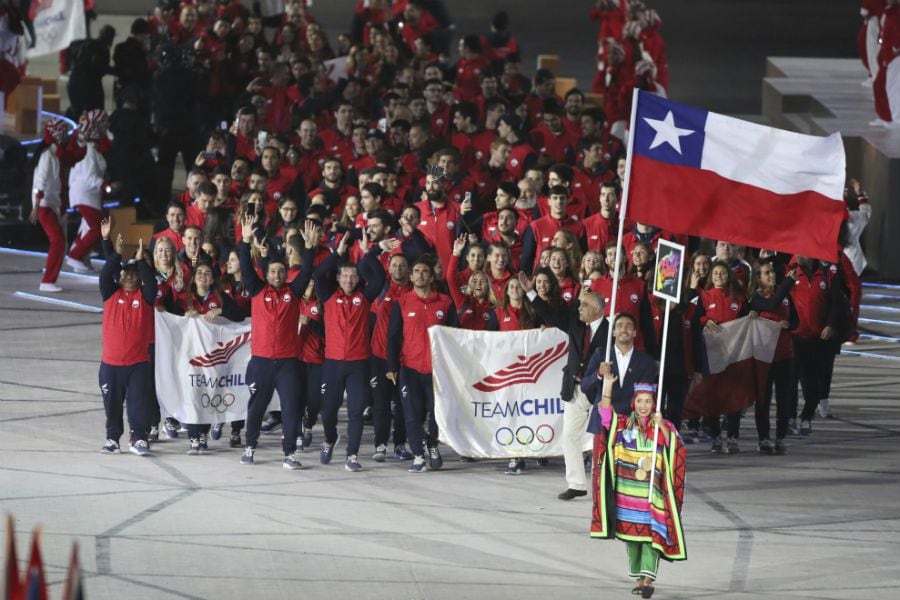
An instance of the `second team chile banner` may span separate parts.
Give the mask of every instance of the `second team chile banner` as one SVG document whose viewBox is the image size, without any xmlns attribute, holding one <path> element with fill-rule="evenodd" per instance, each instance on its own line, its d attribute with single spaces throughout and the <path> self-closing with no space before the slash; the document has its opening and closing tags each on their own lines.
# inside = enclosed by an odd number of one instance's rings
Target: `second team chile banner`
<svg viewBox="0 0 900 600">
<path fill-rule="evenodd" d="M 220 318 L 210 324 L 200 318 L 189 318 L 156 311 L 155 372 L 157 395 L 164 414 L 185 423 L 198 424 L 214 424 L 241 420 L 246 417 L 249 393 L 245 380 L 246 369 L 250 358 L 250 320 L 235 324 Z"/>
<path fill-rule="evenodd" d="M 435 399 L 435 416 L 440 432 L 440 439 L 461 455 L 476 458 L 536 458 L 563 455 L 562 433 L 564 403 L 560 396 L 562 373 L 568 350 L 567 335 L 555 328 L 507 332 L 475 331 L 436 326 L 430 329 Z M 591 435 L 585 434 L 584 449 L 591 448 Z"/>
</svg>

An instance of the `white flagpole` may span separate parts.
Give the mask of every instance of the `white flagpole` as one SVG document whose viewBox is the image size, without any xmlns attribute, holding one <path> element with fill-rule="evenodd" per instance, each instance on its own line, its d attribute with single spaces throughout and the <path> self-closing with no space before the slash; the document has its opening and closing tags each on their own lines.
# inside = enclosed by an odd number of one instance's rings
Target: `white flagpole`
<svg viewBox="0 0 900 600">
<path fill-rule="evenodd" d="M 635 132 L 635 121 L 640 90 L 635 89 L 633 94 L 627 147 L 625 180 L 624 180 L 622 197 L 619 212 L 619 221 L 615 262 L 614 269 L 612 294 L 609 309 L 610 321 L 607 334 L 605 362 L 609 362 L 611 356 L 613 331 L 612 322 L 616 314 L 616 303 L 620 269 L 625 217 L 627 209 Z"/>
<path fill-rule="evenodd" d="M 666 358 L 667 337 L 668 335 L 670 311 L 672 302 L 667 298 L 665 302 L 665 311 L 663 329 L 662 343 L 660 353 L 660 362 L 655 412 L 660 412 L 663 389 L 664 373 Z M 657 423 L 654 428 L 653 442 L 650 475 L 650 482 L 648 498 L 648 502 L 652 505 L 656 468 L 656 461 L 659 427 Z"/>
</svg>

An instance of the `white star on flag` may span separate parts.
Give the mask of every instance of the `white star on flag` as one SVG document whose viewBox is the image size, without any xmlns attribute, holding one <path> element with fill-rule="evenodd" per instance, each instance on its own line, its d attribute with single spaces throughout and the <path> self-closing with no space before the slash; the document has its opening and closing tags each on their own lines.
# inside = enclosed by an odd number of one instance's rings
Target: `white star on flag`
<svg viewBox="0 0 900 600">
<path fill-rule="evenodd" d="M 671 146 L 681 155 L 680 137 L 687 136 L 696 131 L 676 127 L 674 123 L 674 117 L 671 109 L 667 114 L 664 120 L 644 118 L 646 123 L 655 130 L 656 134 L 648 149 L 653 149 L 667 142 Z"/>
</svg>

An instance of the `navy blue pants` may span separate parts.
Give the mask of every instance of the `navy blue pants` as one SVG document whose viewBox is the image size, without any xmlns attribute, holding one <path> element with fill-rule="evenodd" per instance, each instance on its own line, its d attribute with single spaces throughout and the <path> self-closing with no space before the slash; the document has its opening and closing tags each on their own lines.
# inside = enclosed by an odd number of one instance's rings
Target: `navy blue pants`
<svg viewBox="0 0 900 600">
<path fill-rule="evenodd" d="M 795 417 L 798 405 L 798 383 L 802 389 L 805 403 L 800 418 L 804 420 L 812 420 L 821 399 L 826 397 L 830 390 L 830 379 L 835 358 L 834 341 L 817 338 L 802 338 L 794 336 L 793 340 L 794 356 L 791 373 L 791 402 L 790 417 Z"/>
<path fill-rule="evenodd" d="M 201 435 L 205 435 L 209 434 L 211 428 L 211 424 L 186 424 L 186 427 L 188 434 L 189 439 L 198 439 Z"/>
<path fill-rule="evenodd" d="M 783 439 L 787 436 L 790 405 L 791 401 L 790 384 L 791 358 L 772 362 L 770 369 L 764 397 L 755 403 L 755 418 L 759 441 L 770 439 L 770 408 L 773 395 L 773 386 L 776 403 L 776 440 Z"/>
<path fill-rule="evenodd" d="M 150 359 L 148 373 L 148 390 L 150 395 L 151 407 L 150 426 L 158 426 L 161 420 L 161 413 L 156 390 L 155 379 L 155 344 L 150 344 L 149 349 L 149 353 Z"/>
<path fill-rule="evenodd" d="M 299 401 L 301 389 L 301 364 L 296 358 L 273 359 L 251 356 L 247 369 L 245 379 L 250 390 L 250 394 L 246 424 L 246 446 L 256 448 L 264 415 L 275 391 L 279 394 L 281 404 L 283 437 L 282 442 L 283 453 L 287 456 L 296 450 L 297 425 L 299 418 Z"/>
<path fill-rule="evenodd" d="M 401 445 L 406 443 L 406 431 L 402 404 L 400 400 L 398 387 L 386 378 L 387 368 L 387 360 L 372 356 L 370 360 L 369 380 L 372 391 L 374 442 L 376 448 L 381 444 L 387 445 L 393 425 L 393 445 Z"/>
<path fill-rule="evenodd" d="M 149 388 L 149 361 L 127 366 L 114 366 L 101 362 L 99 372 L 99 385 L 103 399 L 106 418 L 106 438 L 118 442 L 124 432 L 123 419 L 123 404 L 126 405 L 130 431 L 130 439 L 132 443 L 141 439 L 146 441 L 148 436 L 152 411 L 152 398 Z"/>
<path fill-rule="evenodd" d="M 424 456 L 423 437 L 428 447 L 436 447 L 438 443 L 438 428 L 434 415 L 434 402 L 432 374 L 424 374 L 407 367 L 401 367 L 400 376 L 400 392 L 406 423 L 406 429 L 412 453 L 417 456 Z"/>
<path fill-rule="evenodd" d="M 344 391 L 347 391 L 347 411 L 348 415 L 347 436 L 347 457 L 358 454 L 363 428 L 362 422 L 364 408 L 369 404 L 370 390 L 368 379 L 368 360 L 342 361 L 326 359 L 322 368 L 323 394 L 322 398 L 321 415 L 325 438 L 328 443 L 334 443 L 337 439 L 337 428 L 338 412 L 343 400 Z"/>
<path fill-rule="evenodd" d="M 322 365 L 314 363 L 302 363 L 305 391 L 304 402 L 301 415 L 303 419 L 303 426 L 311 430 L 318 421 L 322 403 L 323 394 Z"/>
</svg>

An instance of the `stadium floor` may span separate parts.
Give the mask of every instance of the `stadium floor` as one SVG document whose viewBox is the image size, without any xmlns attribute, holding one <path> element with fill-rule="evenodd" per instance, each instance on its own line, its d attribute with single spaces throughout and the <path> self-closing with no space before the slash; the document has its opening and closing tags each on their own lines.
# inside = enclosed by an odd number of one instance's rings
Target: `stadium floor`
<svg viewBox="0 0 900 600">
<path fill-rule="evenodd" d="M 239 466 L 239 452 L 214 441 L 209 456 L 187 457 L 185 438 L 154 444 L 152 459 L 129 455 L 102 456 L 103 411 L 96 380 L 100 349 L 100 300 L 95 278 L 65 274 L 59 280 L 67 291 L 52 298 L 82 304 L 56 305 L 15 293 L 35 293 L 43 257 L 3 251 L 0 260 L 0 506 L 15 515 L 19 557 L 27 556 L 31 528 L 40 523 L 51 597 L 59 597 L 72 542 L 80 543 L 87 598 L 331 597 L 440 599 L 545 597 L 582 599 L 600 591 L 625 598 L 630 589 L 622 543 L 589 539 L 590 502 L 584 498 L 565 503 L 555 498 L 565 487 L 562 459 L 540 468 L 531 463 L 522 477 L 504 476 L 505 461 L 459 462 L 447 448 L 444 472 L 411 475 L 395 461 L 378 464 L 368 461 L 373 431 L 365 427 L 362 474 L 345 473 L 340 460 L 323 467 L 310 452 L 301 472 L 283 471 L 278 436 L 264 436 L 255 467 Z M 900 592 L 898 533 L 900 529 L 900 411 L 900 288 L 866 286 L 863 341 L 838 358 L 831 402 L 837 418 L 815 421 L 812 437 L 789 439 L 789 453 L 783 457 L 757 456 L 752 418 L 744 418 L 742 455 L 710 456 L 707 445 L 690 446 L 684 514 L 688 561 L 660 566 L 657 598 L 886 598 Z"/>
</svg>

